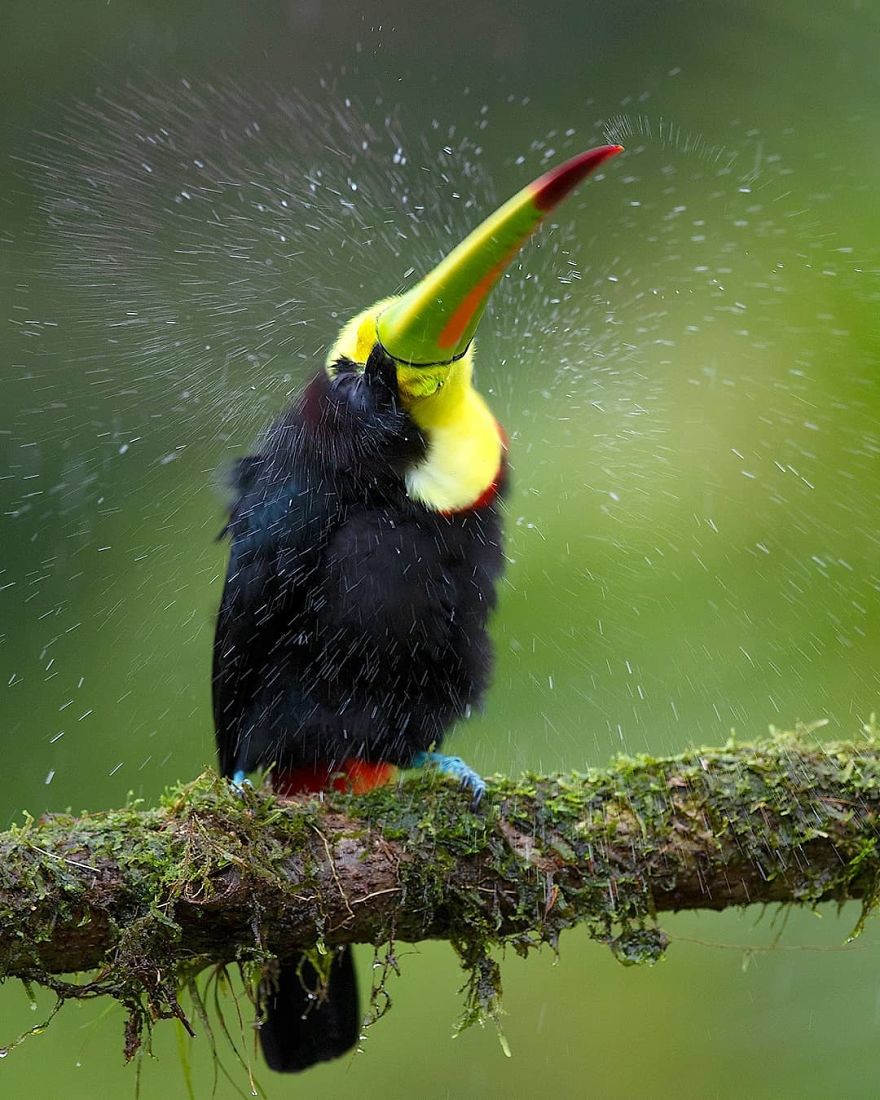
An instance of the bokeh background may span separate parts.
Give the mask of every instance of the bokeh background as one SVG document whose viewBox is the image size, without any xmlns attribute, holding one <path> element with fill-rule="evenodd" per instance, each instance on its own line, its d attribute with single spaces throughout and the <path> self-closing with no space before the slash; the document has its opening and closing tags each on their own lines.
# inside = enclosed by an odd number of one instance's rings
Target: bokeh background
<svg viewBox="0 0 880 1100">
<path fill-rule="evenodd" d="M 92 2 L 4 2 L 0 40 L 0 280 L 3 322 L 0 412 L 0 825 L 29 812 L 107 807 L 131 795 L 149 800 L 212 762 L 208 657 L 223 568 L 221 471 L 316 365 L 343 318 L 416 278 L 499 201 L 563 155 L 611 138 L 629 150 L 579 193 L 504 280 L 480 334 L 480 382 L 512 437 L 516 484 L 508 509 L 510 567 L 495 625 L 499 667 L 487 706 L 449 742 L 483 772 L 586 767 L 622 751 L 666 752 L 816 721 L 816 737 L 856 735 L 878 703 L 878 450 L 880 83 L 876 80 L 880 9 L 868 3 L 779 0 L 517 4 L 485 0 L 436 4 Z M 875 927 L 845 947 L 858 908 L 811 913 L 758 911 L 666 918 L 672 947 L 658 968 L 627 971 L 575 931 L 552 953 L 504 960 L 509 1060 L 490 1029 L 453 1036 L 462 977 L 447 944 L 403 947 L 392 1012 L 369 1032 L 362 1055 L 287 1081 L 255 1068 L 268 1097 L 873 1097 L 880 1094 L 880 940 Z M 248 1095 L 250 1083 L 222 1038 L 219 1081 L 203 1034 L 180 1055 L 173 1025 L 162 1026 L 140 1068 L 122 1066 L 122 1013 L 110 1004 L 73 1005 L 0 1063 L 0 1090 L 7 1098 L 129 1096 L 186 1097 L 185 1062 L 197 1097 Z M 0 1043 L 36 1024 L 52 1002 L 9 985 L 0 991 Z"/>
</svg>

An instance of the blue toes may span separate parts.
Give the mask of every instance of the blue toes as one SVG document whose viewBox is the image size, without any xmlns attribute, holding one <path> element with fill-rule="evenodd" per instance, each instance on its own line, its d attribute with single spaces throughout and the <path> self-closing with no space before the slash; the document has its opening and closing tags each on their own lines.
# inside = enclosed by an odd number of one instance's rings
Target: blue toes
<svg viewBox="0 0 880 1100">
<path fill-rule="evenodd" d="M 247 778 L 246 772 L 242 770 L 238 770 L 233 773 L 230 781 L 232 786 L 240 793 L 246 787 L 252 786 Z"/>
<path fill-rule="evenodd" d="M 473 809 L 477 808 L 485 794 L 487 789 L 486 784 L 482 777 L 459 757 L 446 755 L 436 752 L 418 752 L 413 759 L 412 766 L 417 767 L 433 766 L 442 774 L 450 776 L 458 780 L 462 788 L 468 790 L 472 793 L 472 800 L 471 805 Z"/>
</svg>

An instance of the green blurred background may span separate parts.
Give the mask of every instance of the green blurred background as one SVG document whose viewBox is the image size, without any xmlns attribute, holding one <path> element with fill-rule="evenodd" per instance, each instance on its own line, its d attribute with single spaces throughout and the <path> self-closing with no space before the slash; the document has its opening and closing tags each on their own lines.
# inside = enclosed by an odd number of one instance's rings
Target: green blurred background
<svg viewBox="0 0 880 1100">
<path fill-rule="evenodd" d="M 495 0 L 416 4 L 49 2 L 4 1 L 0 36 L 3 336 L 0 423 L 0 698 L 3 744 L 0 823 L 47 810 L 97 808 L 158 792 L 210 764 L 209 650 L 224 561 L 219 468 L 250 445 L 351 311 L 416 278 L 496 202 L 568 152 L 618 137 L 629 150 L 577 196 L 505 280 L 480 335 L 480 382 L 512 436 L 516 483 L 508 514 L 510 567 L 497 620 L 498 670 L 487 708 L 450 740 L 482 772 L 585 767 L 622 751 L 668 752 L 804 721 L 826 720 L 820 736 L 853 736 L 878 704 L 878 434 L 880 98 L 877 6 L 812 0 L 514 5 Z M 858 910 L 689 916 L 664 920 L 673 944 L 659 968 L 626 971 L 578 932 L 563 937 L 560 955 L 504 960 L 509 1060 L 489 1029 L 452 1038 L 462 976 L 446 944 L 402 948 L 392 1013 L 370 1031 L 363 1055 L 288 1081 L 256 1070 L 269 1097 L 872 1097 L 880 1095 L 880 941 L 875 928 L 843 948 Z M 67 1006 L 46 1035 L 31 1038 L 0 1064 L 3 1097 L 134 1096 L 137 1071 L 121 1066 L 122 1014 L 111 1005 Z M 186 1095 L 173 1027 L 162 1026 L 139 1075 L 142 1098 Z M 214 1080 L 204 1035 L 190 1046 L 197 1097 L 247 1094 L 248 1080 L 221 1039 L 221 1056 L 235 1083 Z M 16 985 L 0 990 L 0 1042 L 40 1020 Z"/>
</svg>

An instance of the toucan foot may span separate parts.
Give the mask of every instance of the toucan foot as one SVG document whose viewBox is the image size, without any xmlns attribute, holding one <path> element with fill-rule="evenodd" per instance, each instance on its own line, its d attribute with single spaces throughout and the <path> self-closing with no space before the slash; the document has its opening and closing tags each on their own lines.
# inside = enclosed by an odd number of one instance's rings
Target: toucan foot
<svg viewBox="0 0 880 1100">
<path fill-rule="evenodd" d="M 470 791 L 472 796 L 471 803 L 471 810 L 477 810 L 487 790 L 486 784 L 482 777 L 459 757 L 446 755 L 441 753 L 424 751 L 417 753 L 413 759 L 412 766 L 417 767 L 433 766 L 440 773 L 458 780 L 462 789 Z"/>
<path fill-rule="evenodd" d="M 237 794 L 242 795 L 245 789 L 251 787 L 251 783 L 244 770 L 239 770 L 234 772 L 230 780 L 231 785 Z"/>
</svg>

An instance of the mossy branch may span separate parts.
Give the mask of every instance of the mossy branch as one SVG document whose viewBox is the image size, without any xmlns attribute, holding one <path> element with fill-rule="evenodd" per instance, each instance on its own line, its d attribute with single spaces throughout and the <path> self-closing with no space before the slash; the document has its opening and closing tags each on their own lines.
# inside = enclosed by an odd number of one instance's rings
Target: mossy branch
<svg viewBox="0 0 880 1100">
<path fill-rule="evenodd" d="M 562 930 L 580 923 L 628 962 L 656 957 L 666 943 L 654 920 L 661 911 L 737 906 L 753 902 L 804 903 L 861 898 L 867 913 L 880 883 L 880 741 L 871 728 L 860 742 L 818 745 L 806 731 L 665 758 L 620 759 L 608 768 L 584 773 L 494 780 L 480 813 L 470 812 L 468 796 L 435 776 L 421 775 L 361 797 L 335 793 L 283 802 L 260 788 L 237 794 L 213 773 L 172 791 L 155 810 L 137 806 L 80 816 L 52 815 L 0 834 L 0 974 L 49 985 L 62 997 L 107 994 L 120 998 L 132 1012 L 131 1047 L 149 1019 L 180 1014 L 175 991 L 197 970 L 211 963 L 259 961 L 305 949 L 355 942 L 444 938 L 454 943 L 479 985 L 491 945 L 506 942 L 521 950 L 556 939 Z M 98 970 L 86 984 L 64 983 L 58 975 Z"/>
</svg>

